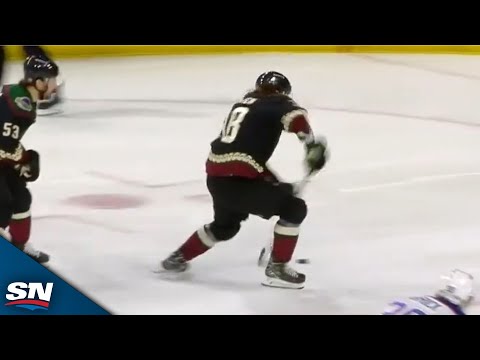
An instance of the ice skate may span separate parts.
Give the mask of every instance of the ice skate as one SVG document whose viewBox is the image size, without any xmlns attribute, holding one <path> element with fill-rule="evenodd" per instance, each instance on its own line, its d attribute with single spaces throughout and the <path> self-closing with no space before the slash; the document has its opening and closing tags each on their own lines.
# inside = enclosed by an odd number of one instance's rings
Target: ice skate
<svg viewBox="0 0 480 360">
<path fill-rule="evenodd" d="M 189 267 L 189 266 L 188 262 L 184 259 L 183 255 L 178 251 L 176 251 L 173 253 L 167 258 L 161 262 L 161 265 L 160 272 L 181 273 L 186 271 Z"/>
<path fill-rule="evenodd" d="M 262 283 L 262 285 L 272 287 L 284 288 L 291 289 L 303 289 L 306 277 L 304 274 L 298 272 L 292 268 L 286 263 L 275 263 L 270 261 L 267 266 L 265 270 L 265 274 L 266 278 Z"/>
<path fill-rule="evenodd" d="M 34 248 L 29 244 L 16 244 L 14 243 L 15 246 L 26 254 L 31 258 L 41 264 L 49 263 L 50 257 L 48 254 L 41 251 L 37 250 Z"/>
</svg>

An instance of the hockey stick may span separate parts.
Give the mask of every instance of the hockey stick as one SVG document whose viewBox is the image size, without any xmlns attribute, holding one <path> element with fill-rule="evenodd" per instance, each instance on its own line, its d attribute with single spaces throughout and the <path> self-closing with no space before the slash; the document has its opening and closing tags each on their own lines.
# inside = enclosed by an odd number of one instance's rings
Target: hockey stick
<svg viewBox="0 0 480 360">
<path fill-rule="evenodd" d="M 259 267 L 263 267 L 267 265 L 269 259 L 273 248 L 273 239 L 268 239 L 268 243 L 263 247 L 258 258 L 257 264 Z M 295 196 L 300 196 L 303 192 L 308 184 L 315 174 L 316 172 L 311 171 L 306 175 L 297 183 L 295 191 Z"/>
</svg>

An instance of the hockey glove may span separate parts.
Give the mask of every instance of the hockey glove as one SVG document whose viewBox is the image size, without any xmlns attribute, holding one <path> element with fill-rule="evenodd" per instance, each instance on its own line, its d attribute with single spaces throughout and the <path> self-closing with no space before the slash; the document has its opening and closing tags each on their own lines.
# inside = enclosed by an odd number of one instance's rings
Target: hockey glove
<svg viewBox="0 0 480 360">
<path fill-rule="evenodd" d="M 328 151 L 326 139 L 318 139 L 313 142 L 306 145 L 306 155 L 305 162 L 307 169 L 308 173 L 315 173 L 322 169 L 325 165 L 329 158 L 329 151 Z"/>
<path fill-rule="evenodd" d="M 21 178 L 28 182 L 32 182 L 37 180 L 39 176 L 40 172 L 40 160 L 38 152 L 34 150 L 27 150 L 27 157 L 28 161 L 24 164 L 19 164 L 14 167 L 18 171 L 20 178 Z"/>
</svg>

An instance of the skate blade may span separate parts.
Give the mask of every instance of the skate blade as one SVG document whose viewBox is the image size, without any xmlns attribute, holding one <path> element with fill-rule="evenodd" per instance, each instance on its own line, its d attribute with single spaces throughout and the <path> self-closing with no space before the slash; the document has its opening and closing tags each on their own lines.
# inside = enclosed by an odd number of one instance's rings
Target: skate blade
<svg viewBox="0 0 480 360">
<path fill-rule="evenodd" d="M 263 286 L 276 288 L 291 289 L 303 289 L 305 285 L 305 283 L 295 284 L 296 283 L 291 283 L 277 279 L 274 279 L 268 278 L 261 282 Z"/>
<path fill-rule="evenodd" d="M 41 262 L 32 257 L 27 254 L 27 256 L 28 256 L 33 260 L 39 264 L 46 267 L 50 264 L 51 260 L 49 259 L 45 261 Z"/>
<path fill-rule="evenodd" d="M 64 113 L 64 109 L 62 108 L 53 108 L 49 109 L 41 109 L 37 110 L 37 115 L 40 116 L 47 116 L 63 114 Z"/>
<path fill-rule="evenodd" d="M 188 271 L 189 267 L 183 271 L 177 271 L 167 270 L 160 266 L 160 267 L 157 268 L 152 270 L 153 273 L 160 275 L 160 277 L 166 280 L 183 280 L 187 279 L 191 276 Z"/>
<path fill-rule="evenodd" d="M 157 268 L 159 269 L 153 269 L 152 271 L 153 273 L 162 274 L 181 274 L 186 272 L 188 270 L 180 271 L 176 271 L 168 270 L 161 268 Z"/>
<path fill-rule="evenodd" d="M 161 280 L 171 282 L 184 282 L 192 279 L 192 274 L 187 272 L 170 272 L 167 271 L 163 272 L 155 272 L 155 273 Z"/>
</svg>

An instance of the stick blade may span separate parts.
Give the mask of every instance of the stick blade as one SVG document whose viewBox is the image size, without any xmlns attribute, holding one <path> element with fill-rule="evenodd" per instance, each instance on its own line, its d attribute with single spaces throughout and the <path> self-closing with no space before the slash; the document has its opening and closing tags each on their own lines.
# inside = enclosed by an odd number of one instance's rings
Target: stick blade
<svg viewBox="0 0 480 360">
<path fill-rule="evenodd" d="M 268 263 L 270 255 L 269 251 L 266 250 L 268 249 L 264 247 L 261 251 L 258 258 L 257 265 L 260 267 L 266 267 Z"/>
</svg>

